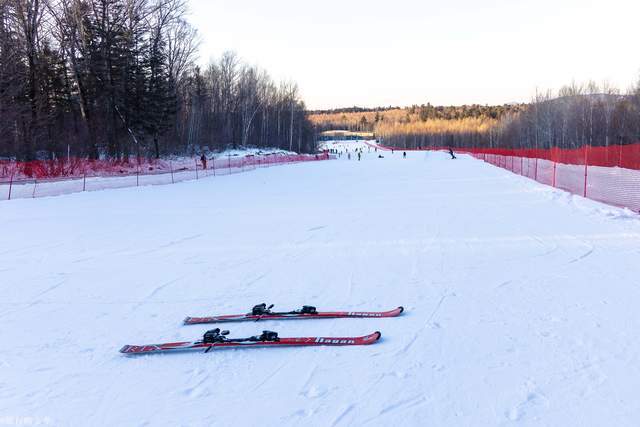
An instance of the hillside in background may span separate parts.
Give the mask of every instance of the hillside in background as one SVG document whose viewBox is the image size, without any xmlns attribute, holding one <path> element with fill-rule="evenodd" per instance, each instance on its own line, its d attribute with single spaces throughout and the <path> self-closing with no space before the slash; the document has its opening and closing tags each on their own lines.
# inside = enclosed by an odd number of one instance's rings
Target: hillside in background
<svg viewBox="0 0 640 427">
<path fill-rule="evenodd" d="M 524 110 L 526 104 L 508 104 L 496 106 L 477 105 L 447 106 L 434 106 L 430 104 L 405 107 L 384 107 L 368 109 L 356 107 L 331 110 L 309 111 L 309 118 L 320 131 L 330 130 L 375 131 L 378 125 L 409 124 L 423 123 L 433 120 L 444 120 L 453 121 L 471 118 L 478 119 L 497 119 L 509 113 L 514 113 Z"/>
<path fill-rule="evenodd" d="M 375 137 L 386 145 L 401 148 L 415 148 L 435 146 L 511 148 L 575 148 L 587 145 L 594 146 L 624 145 L 640 141 L 640 84 L 624 94 L 608 85 L 600 85 L 590 82 L 583 85 L 573 84 L 563 87 L 556 94 L 550 91 L 538 95 L 528 104 L 508 104 L 496 106 L 468 105 L 448 107 L 425 105 L 402 108 L 379 108 L 367 110 L 357 108 L 311 112 L 309 117 L 319 131 L 341 129 L 359 132 L 373 132 Z"/>
<path fill-rule="evenodd" d="M 345 130 L 356 132 L 372 132 L 378 138 L 390 145 L 402 147 L 420 147 L 424 146 L 474 144 L 496 126 L 503 116 L 517 114 L 526 109 L 526 104 L 508 104 L 497 106 L 469 105 L 457 106 L 434 106 L 427 104 L 401 108 L 397 107 L 366 109 L 355 107 L 347 109 L 327 110 L 310 113 L 309 118 L 315 124 L 318 131 Z"/>
</svg>

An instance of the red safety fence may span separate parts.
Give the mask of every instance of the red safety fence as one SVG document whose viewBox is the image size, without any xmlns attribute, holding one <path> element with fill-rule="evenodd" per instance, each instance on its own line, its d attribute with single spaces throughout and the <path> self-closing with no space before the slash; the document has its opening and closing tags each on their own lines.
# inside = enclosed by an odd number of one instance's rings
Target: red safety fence
<svg viewBox="0 0 640 427">
<path fill-rule="evenodd" d="M 615 206 L 628 208 L 640 214 L 640 143 L 626 145 L 596 146 L 586 146 L 575 149 L 552 148 L 548 149 L 507 149 L 473 148 L 455 149 L 456 152 L 467 153 L 491 164 L 548 185 L 585 197 Z M 448 151 L 449 147 L 429 147 L 422 150 L 439 150 Z M 387 151 L 393 147 L 375 146 Z M 398 151 L 416 151 L 398 148 L 392 148 Z"/>
<path fill-rule="evenodd" d="M 586 146 L 576 149 L 473 149 L 465 150 L 475 157 L 515 173 L 535 180 L 541 183 L 565 190 L 571 193 L 616 206 L 628 208 L 636 212 L 640 212 L 640 143 L 627 145 L 601 146 L 596 147 Z"/>
<path fill-rule="evenodd" d="M 222 156 L 209 159 L 204 163 L 198 158 L 179 158 L 171 160 L 137 160 L 124 161 L 79 159 L 23 162 L 7 161 L 0 161 L 0 200 L 50 196 L 102 189 L 132 187 L 146 185 L 168 184 L 183 181 L 249 171 L 257 168 L 294 163 L 334 159 L 327 152 L 319 154 L 289 154 L 279 153 L 266 155 Z"/>
</svg>

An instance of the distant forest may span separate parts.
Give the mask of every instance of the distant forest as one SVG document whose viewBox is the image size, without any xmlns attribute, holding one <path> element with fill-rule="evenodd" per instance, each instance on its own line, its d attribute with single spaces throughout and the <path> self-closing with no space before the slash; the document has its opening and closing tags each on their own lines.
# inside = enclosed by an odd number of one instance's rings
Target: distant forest
<svg viewBox="0 0 640 427">
<path fill-rule="evenodd" d="M 124 158 L 134 155 L 158 157 L 169 154 L 193 154 L 206 149 L 215 150 L 243 145 L 275 147 L 309 153 L 315 150 L 314 133 L 296 84 L 274 82 L 265 71 L 242 62 L 234 53 L 227 53 L 203 69 L 195 65 L 198 53 L 198 35 L 185 19 L 187 11 L 186 0 L 0 0 L 0 157 L 24 160 L 70 156 Z"/>
<path fill-rule="evenodd" d="M 507 104 L 499 106 L 468 105 L 458 106 L 435 106 L 427 104 L 402 108 L 396 107 L 368 109 L 351 108 L 310 113 L 311 120 L 320 131 L 343 129 L 354 131 L 367 131 L 374 132 L 377 138 L 382 139 L 385 144 L 407 148 L 446 145 L 458 146 L 480 144 L 486 136 L 488 131 L 498 125 L 500 119 L 508 115 L 515 115 L 526 110 L 526 104 Z"/>
<path fill-rule="evenodd" d="M 586 145 L 599 146 L 640 142 L 640 84 L 624 94 L 612 86 L 590 83 L 583 85 L 573 84 L 562 88 L 558 93 L 548 92 L 536 96 L 530 103 L 495 106 L 469 105 L 448 107 L 425 105 L 397 108 L 360 109 L 356 107 L 345 109 L 312 112 L 309 117 L 320 130 L 345 129 L 355 131 L 371 131 L 386 145 L 402 148 L 413 148 L 435 146 L 513 148 L 548 148 L 552 147 L 575 148 Z"/>
</svg>

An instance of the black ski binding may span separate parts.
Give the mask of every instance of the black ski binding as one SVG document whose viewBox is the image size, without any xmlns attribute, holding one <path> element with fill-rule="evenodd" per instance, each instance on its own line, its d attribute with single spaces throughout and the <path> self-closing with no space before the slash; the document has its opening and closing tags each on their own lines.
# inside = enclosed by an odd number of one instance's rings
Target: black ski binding
<svg viewBox="0 0 640 427">
<path fill-rule="evenodd" d="M 266 341 L 275 342 L 279 341 L 278 332 L 268 331 L 265 330 L 258 338 L 258 341 Z"/>
<path fill-rule="evenodd" d="M 317 307 L 304 305 L 298 312 L 298 313 L 305 314 L 317 314 L 317 312 L 316 308 Z"/>
<path fill-rule="evenodd" d="M 268 306 L 264 303 L 256 305 L 255 305 L 252 310 L 252 315 L 260 315 L 271 314 L 271 309 L 274 305 L 272 304 Z"/>
<path fill-rule="evenodd" d="M 220 330 L 220 328 L 216 328 L 205 332 L 202 342 L 206 344 L 213 343 L 219 343 L 227 341 L 226 335 L 230 332 L 227 330 Z"/>
</svg>

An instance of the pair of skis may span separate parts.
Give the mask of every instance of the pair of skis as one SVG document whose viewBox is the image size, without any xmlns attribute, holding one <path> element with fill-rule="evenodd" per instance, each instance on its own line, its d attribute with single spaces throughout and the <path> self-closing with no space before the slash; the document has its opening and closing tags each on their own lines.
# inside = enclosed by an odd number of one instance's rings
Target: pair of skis
<svg viewBox="0 0 640 427">
<path fill-rule="evenodd" d="M 337 346 L 368 345 L 376 342 L 381 338 L 381 333 L 377 331 L 369 335 L 353 337 L 295 337 L 287 338 L 279 337 L 276 332 L 265 331 L 260 335 L 244 338 L 228 338 L 229 331 L 217 328 L 206 332 L 201 340 L 194 341 L 141 345 L 126 345 L 119 351 L 124 354 L 131 355 L 192 350 L 203 350 L 207 352 L 215 348 L 242 347 L 309 346 Z M 304 305 L 301 309 L 288 312 L 271 312 L 272 305 L 268 307 L 264 304 L 254 306 L 251 313 L 239 315 L 229 315 L 206 317 L 188 317 L 183 321 L 186 325 L 232 322 L 293 319 L 364 318 L 377 318 L 398 317 L 404 310 L 402 306 L 389 311 L 379 312 L 319 312 L 313 307 Z"/>
</svg>

